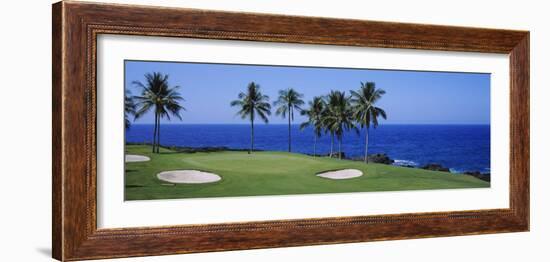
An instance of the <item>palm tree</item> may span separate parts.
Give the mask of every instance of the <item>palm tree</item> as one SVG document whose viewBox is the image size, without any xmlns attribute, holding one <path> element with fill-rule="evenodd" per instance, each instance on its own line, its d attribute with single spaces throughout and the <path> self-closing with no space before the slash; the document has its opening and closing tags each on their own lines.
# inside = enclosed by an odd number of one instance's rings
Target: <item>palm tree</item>
<svg viewBox="0 0 550 262">
<path fill-rule="evenodd" d="M 321 137 L 321 133 L 323 129 L 322 119 L 322 115 L 324 111 L 326 106 L 325 102 L 322 97 L 314 97 L 312 101 L 309 101 L 309 109 L 301 111 L 302 115 L 308 116 L 308 120 L 300 125 L 301 130 L 309 126 L 313 127 L 314 134 L 313 157 L 317 156 L 316 155 L 316 148 L 317 138 Z"/>
<path fill-rule="evenodd" d="M 300 106 L 304 105 L 304 101 L 302 100 L 303 94 L 298 93 L 292 88 L 287 88 L 289 89 L 279 91 L 279 95 L 278 100 L 273 103 L 273 106 L 278 106 L 276 111 L 276 115 L 281 115 L 284 119 L 288 114 L 288 152 L 291 152 L 291 123 L 294 118 L 294 110 L 298 110 L 300 112 L 301 110 Z"/>
<path fill-rule="evenodd" d="M 155 118 L 153 137 L 153 153 L 159 153 L 160 143 L 160 120 L 165 117 L 170 121 L 170 115 L 175 116 L 181 120 L 180 110 L 185 110 L 185 108 L 179 104 L 185 99 L 177 92 L 178 86 L 170 87 L 168 81 L 168 75 L 156 72 L 145 74 L 146 81 L 145 84 L 139 81 L 132 81 L 133 84 L 142 89 L 142 92 L 140 96 L 133 96 L 136 101 L 136 106 L 139 108 L 135 114 L 136 119 L 153 109 Z"/>
<path fill-rule="evenodd" d="M 241 92 L 238 96 L 238 100 L 235 100 L 230 103 L 231 106 L 239 106 L 240 109 L 237 114 L 240 115 L 242 119 L 249 118 L 251 125 L 251 143 L 250 147 L 249 154 L 254 150 L 254 122 L 256 114 L 266 123 L 268 123 L 268 117 L 271 113 L 271 107 L 269 103 L 269 97 L 261 93 L 259 85 L 252 82 L 248 85 L 246 92 Z"/>
<path fill-rule="evenodd" d="M 351 101 L 353 105 L 354 119 L 360 124 L 361 128 L 366 127 L 365 142 L 365 151 L 364 162 L 368 163 L 368 145 L 369 129 L 371 125 L 375 128 L 378 126 L 378 117 L 380 116 L 385 119 L 387 118 L 386 112 L 382 109 L 375 106 L 376 102 L 386 93 L 383 89 L 377 89 L 374 82 L 367 82 L 365 83 L 361 82 L 361 88 L 357 91 L 351 91 L 352 97 Z"/>
<path fill-rule="evenodd" d="M 334 141 L 334 131 L 331 124 L 332 119 L 329 119 L 329 108 L 328 110 L 329 104 L 329 97 L 328 95 L 323 97 L 325 107 L 321 114 L 321 125 L 325 131 L 325 133 L 330 133 L 330 137 L 331 141 L 330 146 L 330 150 L 329 157 L 333 157 Z"/>
<path fill-rule="evenodd" d="M 339 144 L 339 160 L 342 156 L 341 148 L 344 132 L 348 130 L 353 130 L 357 131 L 353 121 L 353 113 L 351 110 L 350 98 L 345 95 L 345 92 L 337 91 L 331 91 L 327 98 L 328 100 L 327 104 L 327 108 L 323 116 L 323 124 L 331 133 L 332 138 L 335 134 Z M 331 150 L 331 157 L 332 155 L 332 148 Z"/>
<path fill-rule="evenodd" d="M 135 115 L 136 111 L 136 105 L 135 105 L 133 97 L 132 98 L 131 93 L 129 90 L 125 90 L 124 99 L 124 112 L 125 128 L 127 129 L 130 127 L 131 123 L 129 119 L 129 115 Z"/>
</svg>

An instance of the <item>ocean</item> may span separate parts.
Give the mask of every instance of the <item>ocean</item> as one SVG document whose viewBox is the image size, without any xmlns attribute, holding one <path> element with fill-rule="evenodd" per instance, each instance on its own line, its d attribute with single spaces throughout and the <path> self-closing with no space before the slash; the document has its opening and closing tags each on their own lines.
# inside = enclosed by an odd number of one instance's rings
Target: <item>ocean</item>
<svg viewBox="0 0 550 262">
<path fill-rule="evenodd" d="M 449 168 L 455 173 L 470 171 L 490 172 L 490 125 L 402 125 L 384 124 L 375 129 L 371 128 L 369 138 L 369 154 L 384 153 L 396 161 L 395 165 L 405 165 L 420 166 L 430 163 L 437 163 Z M 250 126 L 242 124 L 163 124 L 161 128 L 161 146 L 207 147 L 223 146 L 234 149 L 247 149 L 250 144 Z M 256 124 L 255 129 L 255 150 L 288 151 L 288 125 L 280 124 Z M 313 154 L 313 133 L 311 129 L 300 130 L 298 125 L 292 125 L 291 131 L 292 139 L 292 151 L 307 154 Z M 364 153 L 364 130 L 358 135 L 354 132 L 346 132 L 343 137 L 342 150 L 347 157 L 361 157 Z M 153 131 L 153 124 L 134 124 L 126 132 L 126 142 L 135 143 L 151 143 Z M 317 142 L 317 154 L 328 154 L 330 150 L 330 134 L 325 134 Z M 334 152 L 338 151 L 338 145 L 335 140 Z"/>
</svg>

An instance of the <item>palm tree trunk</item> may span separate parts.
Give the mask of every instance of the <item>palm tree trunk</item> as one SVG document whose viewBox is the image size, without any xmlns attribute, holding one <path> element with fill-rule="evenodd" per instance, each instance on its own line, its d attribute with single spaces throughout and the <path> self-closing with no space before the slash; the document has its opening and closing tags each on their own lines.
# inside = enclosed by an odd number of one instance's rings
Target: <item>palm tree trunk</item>
<svg viewBox="0 0 550 262">
<path fill-rule="evenodd" d="M 334 136 L 333 132 L 332 131 L 331 134 L 331 142 L 330 149 L 330 153 L 329 157 L 332 157 L 333 153 Z"/>
<path fill-rule="evenodd" d="M 314 134 L 314 138 L 313 153 L 313 157 L 317 156 L 316 155 L 316 146 L 317 136 L 318 135 Z"/>
<path fill-rule="evenodd" d="M 292 109 L 289 105 L 288 114 L 288 152 L 291 152 L 291 111 Z"/>
<path fill-rule="evenodd" d="M 248 153 L 248 154 L 252 154 L 251 153 L 254 149 L 254 121 L 252 117 L 251 119 L 251 144 L 250 149 Z"/>
<path fill-rule="evenodd" d="M 156 136 L 157 132 L 157 117 L 158 117 L 156 113 L 155 114 L 154 131 L 152 145 L 152 152 L 155 153 L 156 140 L 157 134 Z"/>
<path fill-rule="evenodd" d="M 159 153 L 160 151 L 160 117 L 159 115 L 157 122 L 158 120 L 157 136 L 157 145 L 156 152 Z"/>
<path fill-rule="evenodd" d="M 368 163 L 368 143 L 369 129 L 367 128 L 366 127 L 365 143 L 365 153 L 364 162 L 367 163 Z"/>
<path fill-rule="evenodd" d="M 339 149 L 338 155 L 339 159 L 341 159 L 342 153 L 341 148 L 342 142 L 342 138 L 341 135 L 338 139 L 339 143 L 339 147 L 338 151 Z"/>
</svg>

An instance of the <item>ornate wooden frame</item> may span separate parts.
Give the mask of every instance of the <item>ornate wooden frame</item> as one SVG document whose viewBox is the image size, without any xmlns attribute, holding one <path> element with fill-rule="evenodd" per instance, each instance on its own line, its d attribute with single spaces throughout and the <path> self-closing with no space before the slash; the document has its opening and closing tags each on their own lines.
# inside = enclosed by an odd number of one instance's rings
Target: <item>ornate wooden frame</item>
<svg viewBox="0 0 550 262">
<path fill-rule="evenodd" d="M 385 240 L 508 232 L 529 231 L 529 32 L 504 30 L 352 20 L 225 12 L 186 9 L 73 2 L 60 2 L 53 5 L 53 95 L 53 153 L 53 257 L 60 260 L 76 260 L 228 250 Z M 509 54 L 510 58 L 510 207 L 505 209 L 326 218 L 239 223 L 188 225 L 142 228 L 98 229 L 96 224 L 96 41 L 98 34 L 116 34 L 241 40 L 355 46 L 497 53 Z"/>
</svg>

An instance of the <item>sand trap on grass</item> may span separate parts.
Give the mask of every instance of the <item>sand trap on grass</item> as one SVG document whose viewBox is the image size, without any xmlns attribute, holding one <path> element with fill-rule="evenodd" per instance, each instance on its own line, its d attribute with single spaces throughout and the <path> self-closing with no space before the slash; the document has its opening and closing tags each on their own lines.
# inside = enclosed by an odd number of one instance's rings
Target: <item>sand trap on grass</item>
<svg viewBox="0 0 550 262">
<path fill-rule="evenodd" d="M 215 182 L 221 180 L 220 176 L 215 174 L 201 171 L 193 170 L 177 170 L 173 171 L 165 171 L 157 174 L 157 178 L 163 181 L 174 183 L 195 184 L 208 183 Z"/>
<path fill-rule="evenodd" d="M 146 156 L 140 155 L 126 155 L 125 158 L 125 162 L 143 162 L 150 161 L 150 158 Z"/>
<path fill-rule="evenodd" d="M 354 169 L 342 169 L 344 170 L 340 170 L 325 172 L 317 174 L 317 176 L 330 179 L 338 179 L 336 180 L 344 179 L 348 179 L 362 176 L 363 174 L 360 170 Z"/>
</svg>

